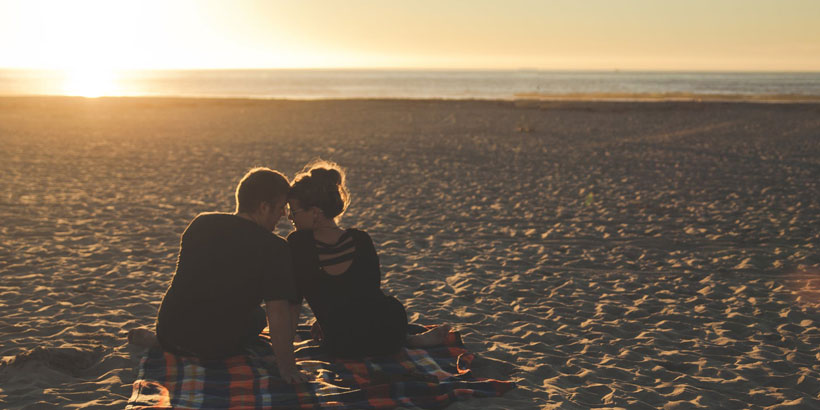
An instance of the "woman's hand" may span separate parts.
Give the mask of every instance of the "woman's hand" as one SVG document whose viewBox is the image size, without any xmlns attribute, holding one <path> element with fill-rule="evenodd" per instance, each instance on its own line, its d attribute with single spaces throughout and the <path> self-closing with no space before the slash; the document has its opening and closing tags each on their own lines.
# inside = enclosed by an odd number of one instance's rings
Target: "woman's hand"
<svg viewBox="0 0 820 410">
<path fill-rule="evenodd" d="M 323 333 L 320 325 L 318 321 L 315 320 L 312 325 L 310 330 L 311 336 L 314 340 L 319 341 L 323 340 Z"/>
</svg>

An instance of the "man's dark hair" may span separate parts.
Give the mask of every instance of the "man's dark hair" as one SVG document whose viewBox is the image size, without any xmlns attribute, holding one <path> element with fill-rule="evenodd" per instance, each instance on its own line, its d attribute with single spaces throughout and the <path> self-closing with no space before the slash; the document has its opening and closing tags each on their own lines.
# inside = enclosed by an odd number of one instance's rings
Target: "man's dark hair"
<svg viewBox="0 0 820 410">
<path fill-rule="evenodd" d="M 289 191 L 290 186 L 286 177 L 282 174 L 269 168 L 257 167 L 248 171 L 239 183 L 236 189 L 236 209 L 237 213 L 252 213 L 256 211 L 262 202 L 274 202 L 277 200 L 284 200 Z"/>
</svg>

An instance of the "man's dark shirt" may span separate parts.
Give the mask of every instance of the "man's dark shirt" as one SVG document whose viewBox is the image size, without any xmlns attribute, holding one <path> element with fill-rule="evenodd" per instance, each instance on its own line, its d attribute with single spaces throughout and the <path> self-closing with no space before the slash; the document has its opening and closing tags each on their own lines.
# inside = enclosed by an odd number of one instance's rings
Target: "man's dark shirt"
<svg viewBox="0 0 820 410">
<path fill-rule="evenodd" d="M 172 352 L 193 354 L 205 358 L 217 358 L 238 354 L 249 334 L 255 332 L 254 314 L 263 300 L 296 300 L 291 257 L 285 240 L 251 221 L 232 214 L 207 213 L 198 215 L 188 226 L 182 236 L 176 272 L 171 285 L 164 296 L 157 318 L 157 336 L 164 348 Z"/>
</svg>

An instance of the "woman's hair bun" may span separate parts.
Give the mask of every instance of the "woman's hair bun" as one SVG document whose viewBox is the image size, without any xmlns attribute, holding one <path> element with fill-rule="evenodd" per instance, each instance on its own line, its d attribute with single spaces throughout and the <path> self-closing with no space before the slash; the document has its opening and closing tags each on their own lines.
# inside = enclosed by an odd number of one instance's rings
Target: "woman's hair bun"
<svg viewBox="0 0 820 410">
<path fill-rule="evenodd" d="M 323 160 L 317 160 L 308 164 L 295 178 L 288 197 L 296 199 L 303 208 L 316 207 L 320 209 L 326 217 L 336 219 L 343 214 L 350 202 L 349 194 L 345 185 L 345 172 L 338 164 Z"/>
<path fill-rule="evenodd" d="M 314 179 L 319 183 L 325 183 L 334 185 L 334 186 L 342 184 L 342 176 L 338 170 L 334 169 L 321 168 L 314 168 L 310 170 L 310 176 Z"/>
</svg>

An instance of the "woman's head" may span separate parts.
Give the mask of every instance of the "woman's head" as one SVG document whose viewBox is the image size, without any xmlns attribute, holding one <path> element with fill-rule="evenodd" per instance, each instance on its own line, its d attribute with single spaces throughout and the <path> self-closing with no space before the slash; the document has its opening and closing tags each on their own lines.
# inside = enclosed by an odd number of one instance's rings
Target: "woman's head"
<svg viewBox="0 0 820 410">
<path fill-rule="evenodd" d="M 338 165 L 330 161 L 318 160 L 307 165 L 295 178 L 287 198 L 291 208 L 290 217 L 298 229 L 311 229 L 317 217 L 324 218 L 337 221 L 346 210 L 349 203 L 349 195 L 345 185 L 345 174 L 343 169 Z"/>
</svg>

